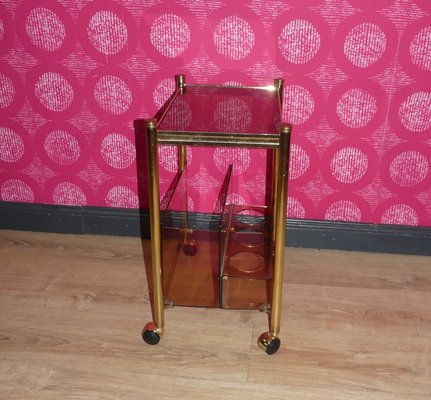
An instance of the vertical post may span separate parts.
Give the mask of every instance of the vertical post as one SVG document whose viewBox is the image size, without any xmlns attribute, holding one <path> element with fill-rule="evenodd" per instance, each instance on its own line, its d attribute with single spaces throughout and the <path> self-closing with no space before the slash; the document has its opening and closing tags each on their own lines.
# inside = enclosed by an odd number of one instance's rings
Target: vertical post
<svg viewBox="0 0 431 400">
<path fill-rule="evenodd" d="M 276 236 L 275 227 L 275 222 L 277 219 L 277 205 L 278 201 L 277 196 L 277 188 L 279 177 L 279 160 L 280 152 L 278 148 L 272 152 L 273 159 L 272 166 L 272 214 L 272 238 L 274 242 Z M 274 81 L 274 85 L 276 92 L 279 104 L 280 120 L 282 119 L 281 116 L 282 108 L 283 94 L 284 80 L 281 78 L 275 78 Z"/>
<path fill-rule="evenodd" d="M 271 226 L 272 230 L 272 243 L 275 243 L 276 234 L 277 208 L 278 200 L 278 187 L 279 173 L 280 173 L 279 169 L 280 149 L 273 149 L 272 152 L 272 189 L 272 205 L 271 203 L 272 211 L 272 222 Z"/>
<path fill-rule="evenodd" d="M 183 172 L 186 165 L 187 160 L 186 147 L 185 145 L 179 145 L 178 148 L 178 170 Z"/>
<path fill-rule="evenodd" d="M 179 89 L 183 90 L 185 86 L 186 82 L 185 81 L 185 75 L 183 74 L 176 74 L 175 77 L 176 89 Z"/>
<path fill-rule="evenodd" d="M 179 171 L 183 171 L 186 165 L 186 161 L 187 157 L 186 153 L 186 149 L 185 145 L 179 145 L 178 148 L 178 167 Z M 185 87 L 185 75 L 183 74 L 177 74 L 179 75 L 175 75 L 175 80 L 176 88 L 178 91 L 179 89 L 181 94 L 183 94 Z"/>
<path fill-rule="evenodd" d="M 155 327 L 158 333 L 162 336 L 164 329 L 164 306 L 163 293 L 162 270 L 161 228 L 158 169 L 157 129 L 157 119 L 147 119 L 146 124 L 147 148 L 148 176 L 149 196 L 150 231 L 151 235 L 151 253 L 152 267 L 153 299 L 153 315 Z"/>
<path fill-rule="evenodd" d="M 287 196 L 287 185 L 289 161 L 290 140 L 291 126 L 287 124 L 282 124 L 280 128 L 280 143 L 277 151 L 279 152 L 278 169 L 279 169 L 276 195 L 277 199 L 276 209 L 275 232 L 274 266 L 273 289 L 273 294 L 271 312 L 270 329 L 270 333 L 275 336 L 279 335 L 280 329 L 282 298 L 283 274 L 284 249 L 285 245 L 285 228 L 286 218 Z"/>
<path fill-rule="evenodd" d="M 284 80 L 281 78 L 278 78 L 274 79 L 274 86 L 279 96 L 280 108 L 282 108 L 283 100 L 283 96 Z"/>
</svg>

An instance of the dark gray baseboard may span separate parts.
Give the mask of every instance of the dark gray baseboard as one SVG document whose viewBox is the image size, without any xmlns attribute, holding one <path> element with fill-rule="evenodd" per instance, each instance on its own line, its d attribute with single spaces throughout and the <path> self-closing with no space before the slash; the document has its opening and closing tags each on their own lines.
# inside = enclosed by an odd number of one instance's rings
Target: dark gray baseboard
<svg viewBox="0 0 431 400">
<path fill-rule="evenodd" d="M 20 230 L 42 232 L 49 232 L 71 234 L 90 234 L 107 235 L 140 237 L 138 236 L 149 237 L 149 222 L 148 215 L 144 213 L 140 213 L 139 210 L 96 207 L 86 207 L 64 206 L 24 203 L 0 202 L 0 229 Z"/>
<path fill-rule="evenodd" d="M 0 229 L 18 230 L 72 234 L 88 234 L 126 236 L 149 238 L 149 219 L 147 212 L 134 209 L 123 209 L 96 207 L 78 207 L 23 203 L 0 202 Z M 286 245 L 292 247 L 390 253 L 400 254 L 431 255 L 431 227 L 420 227 L 355 223 L 312 220 L 302 220 L 288 219 L 286 225 Z M 190 215 L 190 222 L 192 226 L 202 229 L 208 228 L 212 223 L 212 215 L 195 213 Z"/>
</svg>

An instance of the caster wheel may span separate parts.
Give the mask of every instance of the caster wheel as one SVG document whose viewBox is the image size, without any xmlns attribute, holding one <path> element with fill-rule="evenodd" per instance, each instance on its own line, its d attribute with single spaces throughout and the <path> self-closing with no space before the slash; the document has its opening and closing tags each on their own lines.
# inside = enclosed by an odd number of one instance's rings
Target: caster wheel
<svg viewBox="0 0 431 400">
<path fill-rule="evenodd" d="M 265 332 L 259 337 L 258 342 L 259 347 L 263 349 L 268 355 L 271 355 L 277 352 L 280 347 L 281 343 L 280 339 L 269 332 Z"/>
<path fill-rule="evenodd" d="M 147 344 L 154 345 L 158 344 L 161 338 L 160 334 L 159 333 L 155 327 L 154 323 L 150 322 L 150 323 L 146 324 L 142 332 L 142 337 L 143 339 Z"/>
</svg>

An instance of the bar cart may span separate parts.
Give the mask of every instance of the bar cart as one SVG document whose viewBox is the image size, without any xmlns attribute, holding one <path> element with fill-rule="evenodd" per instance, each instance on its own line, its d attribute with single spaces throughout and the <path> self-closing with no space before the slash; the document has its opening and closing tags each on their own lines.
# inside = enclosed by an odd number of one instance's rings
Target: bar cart
<svg viewBox="0 0 431 400">
<path fill-rule="evenodd" d="M 274 85 L 263 87 L 192 84 L 186 84 L 185 75 L 175 75 L 176 90 L 153 119 L 135 121 L 136 135 L 146 135 L 151 246 L 152 294 L 153 321 L 147 323 L 142 332 L 143 340 L 149 344 L 158 344 L 164 332 L 164 309 L 171 305 L 230 308 L 239 309 L 257 309 L 268 313 L 269 330 L 259 336 L 258 345 L 268 354 L 274 354 L 280 347 L 279 337 L 281 316 L 286 207 L 291 125 L 281 123 L 283 79 L 274 79 Z M 187 146 L 239 147 L 268 149 L 269 161 L 267 171 L 268 204 L 260 205 L 226 204 L 232 175 L 232 165 L 228 165 L 208 226 L 197 226 L 188 210 L 187 187 Z M 178 152 L 178 171 L 161 201 L 159 196 L 158 149 L 160 145 L 174 145 Z M 239 105 L 247 111 L 247 119 L 241 121 L 242 112 L 234 109 Z"/>
</svg>

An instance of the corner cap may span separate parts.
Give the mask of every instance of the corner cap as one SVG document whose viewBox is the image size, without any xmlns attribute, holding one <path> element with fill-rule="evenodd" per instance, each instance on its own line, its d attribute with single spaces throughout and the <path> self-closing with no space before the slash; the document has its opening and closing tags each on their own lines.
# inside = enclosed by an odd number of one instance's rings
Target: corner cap
<svg viewBox="0 0 431 400">
<path fill-rule="evenodd" d="M 146 126 L 149 128 L 156 128 L 157 124 L 157 119 L 155 118 L 152 118 L 145 120 Z"/>
<path fill-rule="evenodd" d="M 292 128 L 291 124 L 285 123 L 281 123 L 280 126 L 280 132 L 283 133 L 290 133 L 292 129 Z"/>
</svg>

